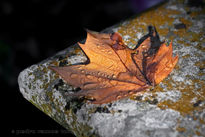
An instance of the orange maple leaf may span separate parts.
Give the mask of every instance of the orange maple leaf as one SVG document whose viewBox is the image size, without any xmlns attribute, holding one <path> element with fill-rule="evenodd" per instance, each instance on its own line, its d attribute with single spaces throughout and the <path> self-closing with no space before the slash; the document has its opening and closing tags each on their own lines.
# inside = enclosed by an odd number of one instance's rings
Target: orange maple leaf
<svg viewBox="0 0 205 137">
<path fill-rule="evenodd" d="M 160 42 L 159 37 L 154 27 L 149 27 L 149 33 L 142 38 L 135 49 L 130 49 L 123 43 L 122 38 L 118 33 L 107 34 L 87 31 L 87 38 L 85 44 L 78 43 L 89 59 L 89 63 L 81 65 L 74 65 L 62 67 L 49 67 L 58 73 L 67 83 L 72 85 L 75 87 L 80 87 L 81 91 L 69 95 L 78 96 L 82 96 L 93 99 L 91 103 L 98 104 L 108 103 L 115 100 L 129 96 L 132 94 L 140 92 L 149 87 L 160 83 L 172 71 L 178 60 L 178 56 L 172 57 L 172 43 L 167 46 L 163 43 Z"/>
</svg>

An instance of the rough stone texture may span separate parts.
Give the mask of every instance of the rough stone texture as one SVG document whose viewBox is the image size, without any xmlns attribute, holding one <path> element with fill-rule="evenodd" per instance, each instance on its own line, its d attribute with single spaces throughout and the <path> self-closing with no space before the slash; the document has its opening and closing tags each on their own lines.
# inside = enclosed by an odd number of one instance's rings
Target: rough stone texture
<svg viewBox="0 0 205 137">
<path fill-rule="evenodd" d="M 179 53 L 179 62 L 172 73 L 156 87 L 148 90 L 140 96 L 135 96 L 104 105 L 95 105 L 87 103 L 82 100 L 78 100 L 65 96 L 65 92 L 71 92 L 76 89 L 69 85 L 65 84 L 63 80 L 55 73 L 47 67 L 51 65 L 58 66 L 63 66 L 86 61 L 86 58 L 77 45 L 75 45 L 58 53 L 54 56 L 30 67 L 21 72 L 18 79 L 20 90 L 25 98 L 56 121 L 67 129 L 71 131 L 77 136 L 90 136 L 113 137 L 134 137 L 138 136 L 142 137 L 151 136 L 155 137 L 160 136 L 205 136 L 205 23 L 205 10 L 199 7 L 190 7 L 186 5 L 186 1 L 171 1 L 160 6 L 152 9 L 108 29 L 106 31 L 117 31 L 122 35 L 125 43 L 131 47 L 135 46 L 140 38 L 147 33 L 147 25 L 155 25 L 162 40 L 168 41 L 173 40 L 174 54 Z"/>
</svg>

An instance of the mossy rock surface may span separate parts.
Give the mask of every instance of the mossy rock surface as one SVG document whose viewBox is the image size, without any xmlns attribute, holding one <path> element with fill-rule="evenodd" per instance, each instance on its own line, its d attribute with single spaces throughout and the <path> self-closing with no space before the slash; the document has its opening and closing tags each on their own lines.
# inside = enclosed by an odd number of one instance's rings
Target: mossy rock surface
<svg viewBox="0 0 205 137">
<path fill-rule="evenodd" d="M 182 0 L 177 1 L 170 1 L 125 21 L 105 30 L 109 32 L 115 31 L 121 34 L 125 43 L 132 48 L 136 45 L 138 41 L 143 35 L 147 34 L 147 27 L 152 24 L 156 27 L 161 39 L 168 42 L 173 41 L 173 53 L 179 55 L 179 60 L 177 65 L 171 74 L 156 87 L 148 90 L 140 96 L 133 96 L 129 98 L 102 105 L 96 105 L 90 104 L 81 99 L 74 99 L 65 95 L 66 92 L 77 92 L 75 88 L 65 83 L 60 76 L 48 68 L 48 66 L 61 66 L 70 65 L 81 62 L 85 62 L 87 60 L 84 54 L 76 44 L 37 64 L 31 66 L 20 73 L 18 80 L 20 90 L 23 96 L 34 105 L 56 121 L 75 135 L 79 137 L 83 136 L 118 137 L 133 137 L 138 136 L 142 137 L 151 136 L 205 136 L 205 23 L 205 9 L 198 7 L 190 7 Z"/>
</svg>

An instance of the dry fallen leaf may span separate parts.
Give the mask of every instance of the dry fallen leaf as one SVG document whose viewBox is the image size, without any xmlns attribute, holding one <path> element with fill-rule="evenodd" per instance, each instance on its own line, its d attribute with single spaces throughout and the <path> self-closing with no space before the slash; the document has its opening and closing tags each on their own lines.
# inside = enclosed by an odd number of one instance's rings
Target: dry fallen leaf
<svg viewBox="0 0 205 137">
<path fill-rule="evenodd" d="M 87 38 L 85 44 L 78 43 L 89 59 L 89 63 L 81 65 L 76 65 L 61 67 L 49 67 L 58 73 L 67 83 L 72 85 L 76 87 L 80 87 L 81 91 L 69 95 L 78 96 L 82 96 L 90 99 L 93 101 L 90 103 L 99 104 L 108 103 L 112 101 L 117 100 L 138 92 L 142 91 L 147 88 L 153 86 L 160 83 L 172 71 L 178 60 L 178 56 L 172 57 L 172 43 L 167 46 L 163 43 L 160 42 L 159 37 L 157 33 L 155 28 L 150 26 L 149 29 L 149 33 L 140 39 L 135 49 L 130 49 L 123 43 L 122 38 L 118 33 L 109 34 L 87 31 Z"/>
</svg>

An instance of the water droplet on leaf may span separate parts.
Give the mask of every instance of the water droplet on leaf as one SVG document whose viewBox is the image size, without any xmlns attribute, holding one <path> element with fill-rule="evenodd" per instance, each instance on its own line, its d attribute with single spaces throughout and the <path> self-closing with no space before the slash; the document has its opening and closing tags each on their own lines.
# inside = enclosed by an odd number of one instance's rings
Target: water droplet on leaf
<svg viewBox="0 0 205 137">
<path fill-rule="evenodd" d="M 86 76 L 88 79 L 92 79 L 94 77 L 90 75 L 86 75 Z"/>
<path fill-rule="evenodd" d="M 120 99 L 122 97 L 119 95 L 118 94 L 117 99 Z"/>
<path fill-rule="evenodd" d="M 74 73 L 72 73 L 71 72 L 70 77 L 74 79 L 75 77 L 76 79 L 78 75 Z"/>
</svg>

